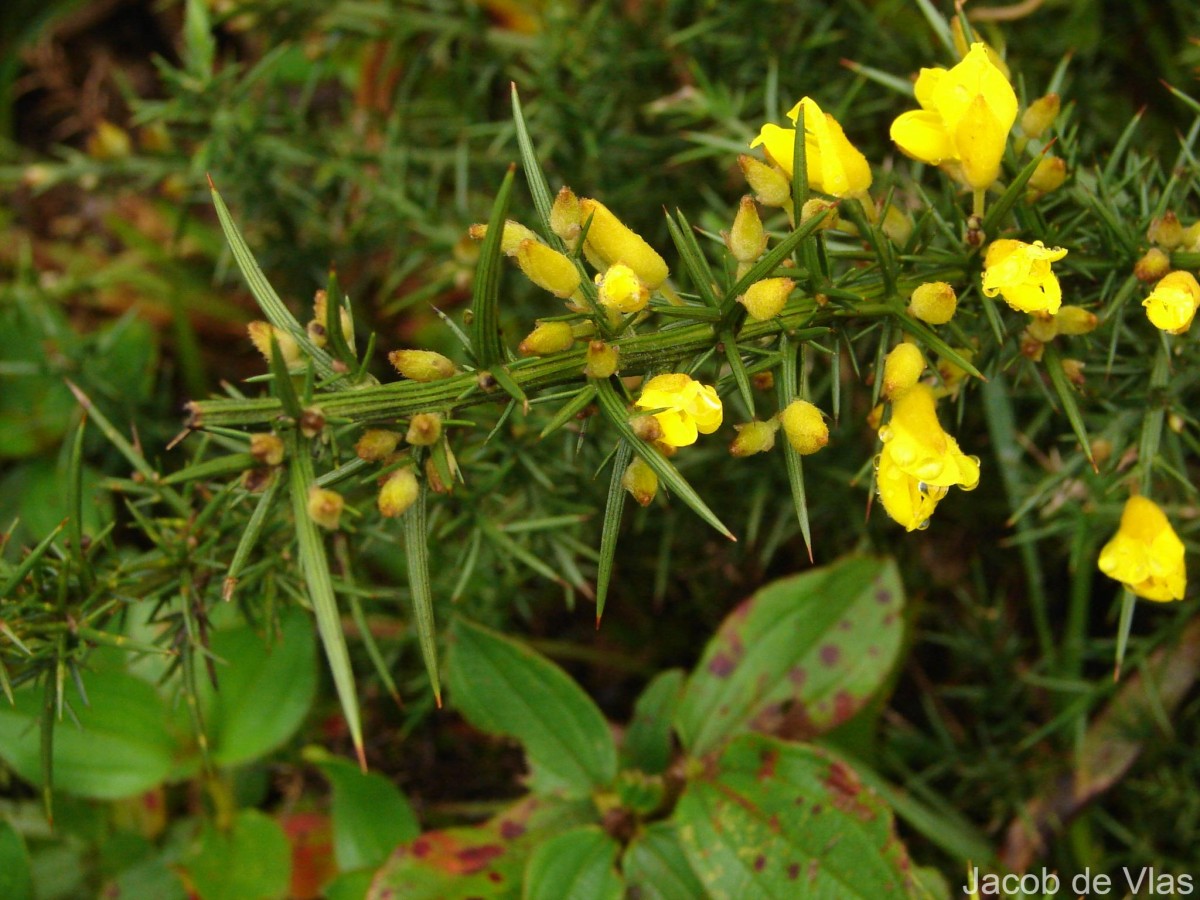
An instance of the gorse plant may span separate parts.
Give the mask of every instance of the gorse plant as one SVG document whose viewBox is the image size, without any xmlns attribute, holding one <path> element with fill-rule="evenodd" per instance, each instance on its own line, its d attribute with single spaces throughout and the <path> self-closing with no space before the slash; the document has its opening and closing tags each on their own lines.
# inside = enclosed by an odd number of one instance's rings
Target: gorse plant
<svg viewBox="0 0 1200 900">
<path fill-rule="evenodd" d="M 656 226 L 627 191 L 612 199 L 571 169 L 542 103 L 511 87 L 512 133 L 532 211 L 522 211 L 515 164 L 500 180 L 490 214 L 453 244 L 458 271 L 473 263 L 469 309 L 437 308 L 437 338 L 372 329 L 382 302 L 351 302 L 356 285 L 331 273 L 299 314 L 272 285 L 278 261 L 258 265 L 255 233 L 283 196 L 236 203 L 265 163 L 249 154 L 208 182 L 220 227 L 264 318 L 246 331 L 262 358 L 261 395 L 227 384 L 225 397 L 191 400 L 177 446 L 188 462 L 167 474 L 112 422 L 84 385 L 70 388 L 88 415 L 67 435 L 67 519 L 17 561 L 1 563 L 0 677 L 12 709 L 0 715 L 0 756 L 23 780 L 108 799 L 195 777 L 209 792 L 214 825 L 180 863 L 204 894 L 239 841 L 257 839 L 287 855 L 271 818 L 242 809 L 219 771 L 272 751 L 296 731 L 313 691 L 311 612 L 352 747 L 364 771 L 372 755 L 365 661 L 389 695 L 412 697 L 405 728 L 427 721 L 444 700 L 479 731 L 519 742 L 530 770 L 522 799 L 489 806 L 484 824 L 421 829 L 395 787 L 312 748 L 306 754 L 333 785 L 341 896 L 564 896 L 581 883 L 589 896 L 700 897 L 839 891 L 839 896 L 948 896 L 935 866 L 1095 865 L 1115 838 L 1077 837 L 1070 850 L 1053 846 L 1068 821 L 1123 776 L 1153 733 L 1124 734 L 1120 722 L 1171 719 L 1198 673 L 1184 557 L 1194 534 L 1197 354 L 1188 335 L 1199 302 L 1200 224 L 1194 187 L 1200 102 L 1170 91 L 1197 118 L 1169 165 L 1139 153 L 1136 117 L 1111 146 L 1097 145 L 1067 93 L 1068 60 L 1036 89 L 961 14 L 947 23 L 921 2 L 948 65 L 922 68 L 914 82 L 860 65 L 858 90 L 891 92 L 887 158 L 861 126 L 880 117 L 845 118 L 814 79 L 781 119 L 746 129 L 735 96 L 707 111 L 658 110 L 664 116 L 724 114 L 674 160 L 718 158 L 749 187 L 740 201 L 683 192 Z M 571 614 L 583 599 L 600 636 L 648 604 L 719 628 L 699 658 L 615 656 L 650 679 L 620 731 L 570 674 L 502 631 L 547 613 L 533 585 L 558 587 Z M 136 474 L 111 480 L 145 546 L 123 549 L 109 528 L 84 536 L 85 444 L 98 429 Z M 135 736 L 112 783 L 90 777 L 64 716 L 99 735 L 117 730 L 98 702 L 124 693 Z M 188 71 L 218 116 L 224 101 L 202 4 L 190 3 Z M 758 591 L 731 613 L 694 599 L 694 584 L 736 582 L 742 569 Z M 400 667 L 372 612 L 403 608 L 401 648 L 418 647 L 425 677 Z M 129 650 L 182 702 L 175 716 L 114 652 Z M 249 622 L 277 635 L 290 651 L 257 668 Z M 933 590 L 969 601 L 924 626 L 917 610 Z M 978 755 L 955 715 L 955 690 L 977 702 Z M 367 206 L 351 237 L 368 243 L 387 218 Z M 386 824 L 362 813 L 373 790 L 387 795 Z M 1049 744 L 1066 758 L 1004 768 Z M 295 679 L 308 693 L 287 704 L 271 679 Z M 990 669 L 986 693 L 964 674 L 983 654 Z M 249 699 L 244 709 L 225 695 L 224 665 Z M 324 203 L 326 182 L 296 188 L 304 205 Z M 277 870 L 250 892 L 281 894 Z M 602 103 L 596 120 L 625 122 L 623 111 Z M 276 704 L 259 736 L 245 723 Z M 530 78 L 541 85 L 554 65 L 542 59 Z M 686 168 L 672 167 L 666 184 L 686 186 Z M 979 826 L 1012 821 L 1002 840 Z M 471 40 L 443 21 L 443 40 Z M 1137 597 L 1157 603 L 1133 621 Z M 1064 790 L 1063 771 L 1087 773 Z M 566 658 L 606 652 L 579 645 Z"/>
</svg>

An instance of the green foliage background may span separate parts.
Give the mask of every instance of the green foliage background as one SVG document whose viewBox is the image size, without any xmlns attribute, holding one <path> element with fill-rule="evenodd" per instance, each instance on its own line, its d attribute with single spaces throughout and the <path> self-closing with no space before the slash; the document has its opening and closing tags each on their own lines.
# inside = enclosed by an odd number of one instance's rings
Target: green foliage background
<svg viewBox="0 0 1200 900">
<path fill-rule="evenodd" d="M 661 210 L 679 208 L 705 233 L 726 229 L 745 186 L 733 161 L 759 129 L 808 92 L 836 117 L 891 187 L 914 169 L 887 142 L 888 123 L 909 102 L 875 73 L 901 79 L 950 58 L 915 0 L 832 3 L 247 3 L 206 4 L 208 23 L 181 4 L 153 13 L 168 39 L 150 90 L 110 73 L 98 101 L 36 76 L 42 48 L 78 49 L 68 9 L 15 7 L 0 37 L 0 60 L 20 50 L 23 67 L 0 70 L 16 99 L 6 106 L 0 260 L 0 527 L 17 520 L 5 548 L 5 576 L 51 533 L 32 582 L 2 599 L 0 654 L 6 684 L 67 684 L 101 663 L 97 646 L 109 632 L 179 651 L 162 673 L 179 690 L 168 829 L 122 857 L 104 841 L 116 812 L 60 797 L 61 838 L 33 828 L 38 760 L 2 769 L 5 817 L 30 847 L 40 879 L 68 856 L 79 880 L 38 894 L 52 897 L 183 859 L 222 859 L 203 822 L 264 830 L 259 816 L 323 806 L 328 795 L 304 742 L 350 752 L 327 678 L 301 730 L 225 758 L 210 700 L 191 710 L 183 698 L 205 691 L 209 627 L 280 633 L 304 595 L 287 518 L 269 519 L 232 605 L 220 603 L 221 580 L 254 511 L 249 497 L 226 507 L 242 465 L 159 488 L 153 477 L 245 448 L 229 433 L 194 436 L 170 451 L 182 403 L 254 376 L 264 368 L 242 336 L 255 312 L 213 215 L 206 175 L 216 183 L 266 275 L 302 321 L 332 267 L 352 300 L 361 338 L 376 332 L 380 351 L 419 345 L 454 355 L 459 347 L 432 307 L 460 319 L 476 251 L 462 241 L 467 225 L 485 220 L 516 147 L 508 85 L 519 86 L 531 137 L 550 181 L 602 199 L 661 250 L 670 246 Z M 1056 398 L 1022 359 L 942 416 L 985 462 L 981 489 L 943 505 L 930 532 L 904 536 L 878 513 L 864 519 L 870 389 L 846 388 L 830 452 L 805 461 L 816 562 L 865 546 L 896 555 L 910 596 L 906 659 L 877 706 L 828 738 L 921 807 L 900 822 L 912 855 L 956 878 L 963 865 L 945 834 L 961 822 L 997 845 L 1026 802 L 1086 758 L 1088 730 L 1111 700 L 1118 597 L 1092 562 L 1119 505 L 1117 459 L 1138 444 L 1154 343 L 1120 320 L 1112 332 L 1145 356 L 1090 347 L 1085 428 L 1114 445 L 1112 464 L 1092 476 Z M 676 503 L 626 511 L 607 614 L 598 633 L 586 597 L 595 580 L 609 447 L 601 427 L 537 440 L 551 412 L 538 405 L 459 454 L 468 485 L 432 513 L 430 575 L 440 620 L 455 612 L 522 638 L 565 665 L 612 720 L 628 721 L 637 694 L 654 673 L 692 664 L 733 605 L 765 582 L 808 566 L 782 466 L 731 460 L 719 440 L 689 449 L 679 467 L 740 539 L 731 545 Z M 1074 178 L 1025 220 L 1040 233 L 1094 249 L 1066 260 L 1068 300 L 1117 313 L 1116 292 L 1146 247 L 1146 227 L 1169 206 L 1188 224 L 1200 216 L 1193 151 L 1197 105 L 1160 84 L 1194 97 L 1200 23 L 1191 2 L 1043 3 L 1024 19 L 975 25 L 1008 59 L 1022 101 L 1055 86 L 1066 102 L 1059 143 Z M 428 827 L 491 811 L 516 794 L 517 756 L 433 708 L 410 617 L 406 562 L 395 529 L 371 516 L 372 488 L 364 482 L 348 495 L 366 514 L 332 544 L 372 764 L 408 794 Z M 1142 755 L 1130 773 L 1056 836 L 1046 858 L 1061 869 L 1191 865 L 1200 827 L 1195 694 L 1185 692 L 1178 707 L 1130 724 Z M 1194 352 L 1187 347 L 1157 398 L 1184 422 L 1165 434 L 1159 473 L 1180 499 L 1182 537 L 1194 548 Z M 1136 673 L 1159 647 L 1190 653 L 1192 601 L 1137 611 L 1125 666 Z M 502 328 L 509 347 L 555 307 L 513 273 L 503 280 Z M 931 207 L 956 224 L 966 203 L 936 171 L 920 177 Z M 101 118 L 116 122 L 135 139 L 129 153 L 87 146 Z M 207 778 L 194 734 L 208 733 L 223 776 Z M 152 623 L 111 616 L 136 597 L 156 605 Z M 138 474 L 112 439 L 134 435 L 147 461 Z M 881 334 L 869 330 L 852 354 L 869 372 Z M 498 425 L 499 405 L 470 408 L 479 435 Z M 84 433 L 68 378 L 95 404 Z M 812 376 L 817 397 L 828 397 L 834 380 L 822 360 Z M 511 214 L 535 221 L 519 176 Z M 87 515 L 55 535 L 71 510 L 72 492 Z M 92 574 L 68 586 L 66 558 Z M 392 380 L 378 352 L 372 374 Z"/>
</svg>

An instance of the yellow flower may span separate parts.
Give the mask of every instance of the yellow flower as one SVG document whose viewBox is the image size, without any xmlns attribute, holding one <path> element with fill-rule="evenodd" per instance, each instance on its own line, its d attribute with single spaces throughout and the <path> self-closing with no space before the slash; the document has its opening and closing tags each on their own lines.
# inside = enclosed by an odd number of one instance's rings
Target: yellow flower
<svg viewBox="0 0 1200 900">
<path fill-rule="evenodd" d="M 621 263 L 616 263 L 609 267 L 606 272 L 596 275 L 595 280 L 598 287 L 599 301 L 605 306 L 623 313 L 632 313 L 639 312 L 647 306 L 649 301 L 649 292 L 633 269 Z"/>
<path fill-rule="evenodd" d="M 656 376 L 644 384 L 641 395 L 635 404 L 638 408 L 661 410 L 653 415 L 662 427 L 661 442 L 674 447 L 689 446 L 697 440 L 698 431 L 707 434 L 715 431 L 721 426 L 723 415 L 722 404 L 714 387 L 700 384 L 685 374 L 673 373 Z"/>
<path fill-rule="evenodd" d="M 1200 304 L 1200 286 L 1194 276 L 1185 271 L 1173 271 L 1164 276 L 1158 283 L 1153 291 L 1143 302 L 1148 318 L 1157 328 L 1172 334 L 1182 334 L 1190 327 L 1197 308 Z"/>
<path fill-rule="evenodd" d="M 951 69 L 923 68 L 915 84 L 915 96 L 922 109 L 903 113 L 892 124 L 890 133 L 893 140 L 906 155 L 930 164 L 957 164 L 955 174 L 961 173 L 962 180 L 976 191 L 986 189 L 998 176 L 1007 138 L 1017 115 L 1017 98 L 1006 76 L 991 60 L 983 43 L 974 43 L 962 61 Z"/>
<path fill-rule="evenodd" d="M 1132 496 L 1125 505 L 1117 534 L 1101 549 L 1097 567 L 1107 576 L 1121 582 L 1135 594 L 1148 600 L 1165 601 L 1182 599 L 1186 588 L 1185 548 L 1162 511 L 1153 501 L 1141 496 Z"/>
<path fill-rule="evenodd" d="M 876 475 L 878 491 L 885 510 L 909 531 L 925 528 L 937 505 L 951 486 L 957 485 L 966 490 L 973 490 L 979 482 L 979 464 L 977 458 L 964 455 L 954 438 L 945 433 L 937 419 L 933 391 L 928 385 L 918 383 L 895 398 L 890 422 L 880 430 L 883 448 L 878 460 Z"/>
<path fill-rule="evenodd" d="M 841 126 L 832 116 L 823 112 L 815 101 L 805 96 L 787 114 L 794 125 L 798 120 L 800 108 L 804 109 L 806 166 L 810 188 L 817 191 L 839 197 L 854 196 L 865 193 L 871 185 L 872 175 L 866 159 L 847 139 Z M 795 138 L 795 129 L 785 129 L 773 124 L 763 125 L 758 137 L 752 142 L 751 147 L 762 145 L 769 157 L 789 175 L 793 174 Z"/>
<path fill-rule="evenodd" d="M 1029 313 L 1043 312 L 1052 315 L 1056 314 L 1061 306 L 1062 292 L 1057 277 L 1051 269 L 1051 263 L 1061 259 L 1067 255 L 1067 250 L 1062 248 L 1046 248 L 1039 240 L 1031 244 L 1009 239 L 995 240 L 989 247 L 985 259 L 982 283 L 983 293 L 990 298 L 1000 294 L 1013 309 Z"/>
</svg>

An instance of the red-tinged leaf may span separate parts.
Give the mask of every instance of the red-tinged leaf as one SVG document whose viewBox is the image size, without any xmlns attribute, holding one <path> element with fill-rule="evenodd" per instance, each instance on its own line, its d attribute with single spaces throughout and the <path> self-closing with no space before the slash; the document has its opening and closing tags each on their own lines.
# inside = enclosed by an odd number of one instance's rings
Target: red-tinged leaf
<svg viewBox="0 0 1200 900">
<path fill-rule="evenodd" d="M 892 813 L 873 791 L 864 786 L 849 765 L 814 747 L 790 743 L 758 735 L 744 735 L 731 741 L 709 773 L 688 785 L 672 818 L 687 858 L 709 896 L 746 898 L 835 897 L 844 900 L 930 896 L 895 832 Z"/>
<path fill-rule="evenodd" d="M 289 895 L 294 900 L 314 900 L 322 896 L 322 886 L 336 875 L 338 870 L 334 857 L 332 827 L 329 817 L 323 814 L 309 811 L 293 813 L 280 818 L 280 823 L 291 847 L 292 867 Z"/>
<path fill-rule="evenodd" d="M 374 879 L 368 899 L 403 898 L 407 900 L 465 900 L 469 898 L 516 898 L 521 896 L 523 871 L 533 849 L 545 839 L 578 825 L 594 820 L 594 809 L 586 802 L 574 804 L 532 797 L 527 797 L 483 825 L 448 829 L 428 832 L 396 849 Z"/>
<path fill-rule="evenodd" d="M 711 641 L 689 681 L 674 722 L 684 746 L 695 756 L 709 753 L 734 736 L 748 729 L 796 739 L 814 737 L 843 723 L 861 709 L 884 682 L 902 645 L 904 591 L 894 561 L 853 555 L 831 565 L 769 583 L 731 613 Z"/>
</svg>

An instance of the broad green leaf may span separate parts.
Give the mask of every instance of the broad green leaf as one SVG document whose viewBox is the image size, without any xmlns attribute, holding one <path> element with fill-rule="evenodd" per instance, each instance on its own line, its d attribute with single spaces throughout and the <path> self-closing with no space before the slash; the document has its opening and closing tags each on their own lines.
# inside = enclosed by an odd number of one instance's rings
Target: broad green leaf
<svg viewBox="0 0 1200 900">
<path fill-rule="evenodd" d="M 522 900 L 620 900 L 624 895 L 624 882 L 615 869 L 615 861 L 620 848 L 616 841 L 596 825 L 586 825 L 570 830 L 542 843 L 533 853 L 527 865 Z"/>
<path fill-rule="evenodd" d="M 124 671 L 84 671 L 81 676 L 90 705 L 85 705 L 74 689 L 65 692 L 75 719 L 68 715 L 55 724 L 53 747 L 53 788 L 91 798 L 113 799 L 135 795 L 162 782 L 170 772 L 176 747 L 167 725 L 169 718 L 166 706 L 150 684 Z M 0 757 L 28 782 L 43 784 L 39 725 L 44 697 L 41 686 L 30 686 L 15 692 L 16 706 L 0 701 Z"/>
<path fill-rule="evenodd" d="M 672 817 L 688 860 L 709 896 L 745 899 L 797 897 L 877 900 L 884 897 L 925 897 L 927 892 L 912 874 L 912 864 L 895 831 L 892 813 L 880 799 L 860 782 L 850 766 L 819 749 L 756 735 L 743 735 L 730 743 L 705 777 L 689 783 Z"/>
<path fill-rule="evenodd" d="M 524 867 L 534 847 L 547 838 L 594 819 L 594 810 L 589 803 L 570 804 L 555 800 L 527 797 L 483 825 L 428 832 L 398 848 L 380 870 L 367 897 L 374 899 L 399 898 L 406 900 L 467 900 L 471 898 L 520 898 Z"/>
<path fill-rule="evenodd" d="M 129 866 L 116 875 L 108 889 L 102 896 L 109 897 L 132 898 L 151 897 L 155 900 L 189 900 L 189 894 L 178 873 L 171 868 L 162 854 L 156 853 Z"/>
<path fill-rule="evenodd" d="M 616 775 L 616 751 L 607 722 L 590 698 L 562 669 L 519 643 L 460 618 L 453 627 L 448 666 L 448 678 L 454 706 L 476 727 L 488 733 L 510 736 L 522 743 L 531 768 L 531 787 L 538 793 L 558 791 L 569 797 L 586 797 L 592 790 L 610 783 Z"/>
<path fill-rule="evenodd" d="M 368 896 L 376 872 L 369 870 L 361 870 L 341 874 L 324 886 L 322 894 L 324 900 L 361 900 Z"/>
<path fill-rule="evenodd" d="M 895 563 L 891 560 L 854 555 L 822 568 L 769 583 L 734 610 L 723 622 L 689 680 L 683 701 L 675 717 L 675 726 L 687 751 L 698 756 L 711 752 L 734 735 L 747 730 L 765 731 L 793 738 L 807 738 L 829 731 L 855 714 L 879 688 L 894 663 L 901 644 L 904 594 Z"/>
<path fill-rule="evenodd" d="M 333 823 L 334 851 L 338 869 L 342 872 L 381 865 L 397 845 L 414 839 L 420 834 L 420 828 L 415 815 L 407 800 L 390 780 L 376 773 L 365 773 L 347 760 L 318 751 L 320 757 L 314 761 L 329 780 L 332 788 L 331 812 Z"/>
<path fill-rule="evenodd" d="M 29 855 L 20 834 L 4 819 L 0 819 L 0 896 L 8 900 L 33 900 L 33 885 Z"/>
<path fill-rule="evenodd" d="M 14 467 L 2 483 L 6 498 L 16 499 L 16 510 L 7 503 L 2 504 L 8 513 L 19 517 L 23 532 L 39 540 L 71 515 L 68 493 L 64 488 L 66 473 L 52 457 L 28 461 Z M 112 518 L 112 504 L 110 494 L 102 488 L 102 475 L 92 467 L 84 465 L 80 469 L 79 495 L 82 501 L 82 520 L 79 526 L 85 535 L 96 536 Z"/>
<path fill-rule="evenodd" d="M 261 757 L 285 743 L 301 725 L 313 702 L 316 688 L 316 660 L 313 628 L 307 616 L 296 612 L 283 618 L 278 641 L 267 641 L 248 626 L 216 632 L 211 637 L 211 651 L 221 662 L 214 663 L 219 687 L 213 693 L 206 678 L 200 682 L 207 704 L 204 720 L 209 728 L 213 762 L 223 766 L 233 766 Z"/>
<path fill-rule="evenodd" d="M 632 719 L 625 733 L 621 748 L 621 758 L 623 765 L 641 770 L 650 774 L 662 773 L 670 762 L 672 753 L 672 741 L 671 724 L 682 695 L 685 673 L 678 668 L 661 672 L 654 677 L 636 700 Z"/>
<path fill-rule="evenodd" d="M 683 850 L 677 828 L 673 822 L 656 822 L 645 828 L 626 850 L 623 860 L 623 870 L 628 888 L 637 891 L 642 900 L 692 900 L 705 896 L 704 887 L 691 867 Z"/>
<path fill-rule="evenodd" d="M 34 455 L 55 447 L 67 432 L 76 406 L 71 394 L 46 358 L 47 322 L 40 323 L 16 305 L 6 303 L 0 311 L 0 356 L 11 369 L 13 374 L 6 373 L 0 393 L 0 458 L 10 459 Z M 68 330 L 65 322 L 59 322 L 60 311 L 51 304 L 52 309 L 43 312 L 54 321 L 53 331 Z"/>
<path fill-rule="evenodd" d="M 205 900 L 262 900 L 287 896 L 291 873 L 291 852 L 284 830 L 275 820 L 256 810 L 248 809 L 237 812 L 230 830 L 223 831 L 211 823 L 206 823 L 194 854 L 182 862 L 197 892 Z"/>
</svg>

